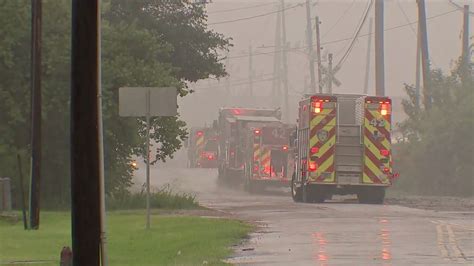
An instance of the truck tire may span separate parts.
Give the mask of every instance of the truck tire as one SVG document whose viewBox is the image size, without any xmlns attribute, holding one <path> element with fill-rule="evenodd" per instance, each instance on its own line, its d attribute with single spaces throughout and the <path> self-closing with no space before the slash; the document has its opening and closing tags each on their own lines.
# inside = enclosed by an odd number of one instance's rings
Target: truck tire
<svg viewBox="0 0 474 266">
<path fill-rule="evenodd" d="M 383 204 L 385 196 L 385 187 L 365 187 L 367 188 L 362 188 L 357 194 L 359 202 L 359 203 L 366 204 Z"/>
<path fill-rule="evenodd" d="M 302 194 L 302 187 L 299 187 L 299 189 L 296 185 L 295 174 L 293 174 L 291 182 L 291 191 L 292 197 L 295 203 L 296 202 L 301 202 L 303 201 Z"/>
</svg>

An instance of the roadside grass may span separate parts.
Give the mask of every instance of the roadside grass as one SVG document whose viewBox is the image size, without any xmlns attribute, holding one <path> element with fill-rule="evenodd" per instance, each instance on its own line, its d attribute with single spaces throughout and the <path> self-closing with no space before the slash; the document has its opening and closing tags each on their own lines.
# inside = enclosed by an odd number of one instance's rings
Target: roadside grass
<svg viewBox="0 0 474 266">
<path fill-rule="evenodd" d="M 151 208 L 166 209 L 196 209 L 201 208 L 194 195 L 192 194 L 181 192 L 172 191 L 170 184 L 163 186 L 160 188 L 153 191 L 150 195 L 150 204 Z M 107 203 L 106 205 L 108 210 L 118 210 L 145 209 L 146 194 L 143 189 L 140 193 L 128 193 L 118 196 L 107 198 Z"/>
<path fill-rule="evenodd" d="M 222 260 L 231 254 L 230 246 L 239 242 L 251 231 L 251 226 L 236 220 L 208 218 L 188 216 L 166 216 L 152 215 L 151 230 L 145 230 L 145 212 L 136 210 L 128 212 L 110 212 L 107 216 L 107 234 L 109 258 L 110 265 L 200 265 L 204 264 L 215 265 L 223 265 Z M 0 264 L 5 266 L 7 262 L 17 261 L 39 261 L 43 260 L 48 262 L 34 265 L 58 265 L 60 251 L 63 246 L 71 246 L 70 225 L 70 212 L 42 212 L 40 229 L 36 231 L 24 231 L 21 221 L 14 224 L 4 221 L 0 221 Z"/>
</svg>

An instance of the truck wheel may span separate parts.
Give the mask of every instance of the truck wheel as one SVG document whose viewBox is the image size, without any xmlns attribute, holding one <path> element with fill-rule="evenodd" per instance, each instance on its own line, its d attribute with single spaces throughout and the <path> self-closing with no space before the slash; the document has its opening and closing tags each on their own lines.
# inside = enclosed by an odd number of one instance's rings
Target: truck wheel
<svg viewBox="0 0 474 266">
<path fill-rule="evenodd" d="M 293 174 L 291 182 L 291 191 L 292 197 L 295 202 L 302 202 L 302 187 L 299 187 L 299 189 L 296 185 L 295 174 Z"/>
<path fill-rule="evenodd" d="M 318 203 L 323 203 L 327 198 L 327 193 L 325 193 L 324 188 L 323 186 L 315 186 L 312 191 L 312 198 L 313 202 Z"/>
<path fill-rule="evenodd" d="M 383 187 L 367 187 L 365 188 L 361 188 L 361 189 L 357 194 L 359 201 L 359 203 L 368 204 L 383 204 L 385 196 L 385 188 Z"/>
</svg>

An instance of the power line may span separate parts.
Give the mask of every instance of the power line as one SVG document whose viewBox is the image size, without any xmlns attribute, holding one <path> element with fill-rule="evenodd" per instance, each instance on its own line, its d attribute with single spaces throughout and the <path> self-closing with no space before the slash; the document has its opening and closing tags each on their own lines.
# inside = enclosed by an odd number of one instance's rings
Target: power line
<svg viewBox="0 0 474 266">
<path fill-rule="evenodd" d="M 225 86 L 218 85 L 216 86 L 209 86 L 205 87 L 193 88 L 191 89 L 198 91 L 196 90 L 215 89 L 222 88 Z M 277 78 L 273 77 L 271 78 L 257 80 L 253 80 L 252 83 L 257 83 L 271 81 Z M 250 82 L 243 82 L 239 83 L 229 84 L 229 87 L 234 87 L 238 86 L 251 84 L 250 83 Z"/>
<path fill-rule="evenodd" d="M 456 7 L 459 11 L 463 11 L 464 10 L 463 7 L 458 4 L 456 4 L 453 0 L 449 0 L 449 2 L 452 6 Z M 470 16 L 474 16 L 474 12 L 470 11 L 469 12 Z"/>
<path fill-rule="evenodd" d="M 343 64 L 346 60 L 351 52 L 354 46 L 356 40 L 357 40 L 361 30 L 367 19 L 370 10 L 373 4 L 373 0 L 370 0 L 367 5 L 366 10 L 364 14 L 361 18 L 359 22 L 359 25 L 350 44 L 348 48 L 342 57 L 337 64 L 336 63 L 335 69 L 341 68 Z"/>
<path fill-rule="evenodd" d="M 260 55 L 265 55 L 277 53 L 284 51 L 288 51 L 299 50 L 308 48 L 307 46 L 302 46 L 302 47 L 283 49 L 279 50 L 275 50 L 268 52 L 254 53 L 251 55 L 255 56 Z M 384 29 L 384 32 L 393 30 L 401 28 L 412 25 L 418 23 L 418 20 L 411 22 L 408 23 L 395 26 Z M 322 45 L 326 45 L 338 43 L 346 41 L 351 40 L 354 38 L 352 37 L 346 37 L 348 38 L 343 38 L 335 40 L 324 42 L 320 44 Z M 459 11 L 457 9 L 445 12 L 429 17 L 427 17 L 427 20 L 435 19 L 436 18 L 447 15 L 451 13 Z M 244 58 L 249 56 L 248 54 L 244 54 L 244 55 L 229 57 L 229 59 L 231 59 Z M 375 33 L 365 33 L 367 34 L 362 34 L 358 36 L 358 38 L 365 37 L 366 37 Z M 267 47 L 274 47 L 272 46 L 264 46 Z M 227 58 L 225 58 L 220 59 L 223 60 Z"/>
<path fill-rule="evenodd" d="M 262 4 L 250 6 L 245 7 L 237 8 L 230 9 L 220 10 L 209 12 L 206 14 L 212 14 L 223 13 L 236 11 L 250 9 L 265 6 L 274 5 L 274 3 L 266 3 Z"/>
<path fill-rule="evenodd" d="M 222 21 L 218 22 L 210 23 L 207 25 L 214 25 L 231 23 L 236 22 L 253 19 L 262 17 L 270 15 L 288 10 L 293 9 L 297 7 L 301 7 L 303 4 L 304 3 L 300 3 L 289 7 L 274 11 L 266 13 L 248 17 L 231 20 Z"/>
<path fill-rule="evenodd" d="M 401 5 L 400 0 L 397 0 L 397 4 L 404 17 L 405 21 L 408 23 L 410 23 L 409 19 L 405 11 Z M 410 25 L 411 30 L 416 37 L 417 35 L 417 34 L 415 30 L 411 24 Z"/>
<path fill-rule="evenodd" d="M 351 4 L 342 14 L 332 26 L 325 32 L 321 38 L 323 38 L 329 34 L 339 23 L 344 17 L 347 13 L 354 5 L 356 0 L 353 0 Z"/>
</svg>

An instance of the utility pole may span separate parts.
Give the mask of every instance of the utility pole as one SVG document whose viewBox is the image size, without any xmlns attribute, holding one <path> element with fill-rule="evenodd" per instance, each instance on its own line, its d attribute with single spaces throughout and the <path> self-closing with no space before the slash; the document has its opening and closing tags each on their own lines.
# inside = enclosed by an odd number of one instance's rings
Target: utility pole
<svg viewBox="0 0 474 266">
<path fill-rule="evenodd" d="M 289 122 L 289 111 L 290 113 L 289 106 L 289 101 L 288 96 L 289 98 L 288 79 L 287 57 L 287 49 L 289 48 L 286 39 L 286 26 L 285 13 L 284 9 L 285 7 L 284 0 L 280 0 L 281 4 L 281 8 L 282 30 L 282 39 L 283 49 L 282 53 L 283 69 L 283 78 L 284 100 L 284 118 L 285 122 Z"/>
<path fill-rule="evenodd" d="M 231 95 L 230 86 L 230 82 L 229 73 L 228 73 L 225 79 L 225 104 L 228 106 L 230 103 Z M 226 71 L 228 71 L 230 66 L 229 52 L 228 54 L 227 52 L 227 57 L 225 67 L 226 65 Z"/>
<path fill-rule="evenodd" d="M 252 47 L 253 46 L 249 45 L 249 67 L 248 71 L 249 87 L 249 95 L 251 98 L 252 100 L 253 94 L 253 60 L 252 56 L 253 50 L 252 52 Z"/>
<path fill-rule="evenodd" d="M 420 82 L 421 54 L 421 33 L 420 28 L 418 22 L 417 33 L 417 38 L 416 65 L 416 69 L 415 88 L 415 95 L 416 99 L 415 100 L 415 104 L 417 108 L 420 108 Z"/>
<path fill-rule="evenodd" d="M 31 24 L 31 149 L 31 171 L 30 194 L 29 215 L 30 213 L 30 229 L 39 229 L 40 215 L 40 195 L 41 173 L 41 159 L 42 150 L 41 145 L 42 104 L 41 89 L 41 73 L 42 69 L 41 52 L 42 38 L 41 40 L 42 26 L 42 0 L 31 0 L 31 6 L 32 17 Z"/>
<path fill-rule="evenodd" d="M 307 27 L 306 32 L 307 36 L 308 56 L 309 67 L 310 75 L 310 84 L 311 88 L 310 92 L 315 94 L 316 90 L 315 72 L 314 59 L 313 38 L 312 30 L 311 15 L 310 5 L 309 0 L 306 0 L 306 11 Z"/>
<path fill-rule="evenodd" d="M 431 83 L 430 70 L 429 54 L 428 47 L 428 41 L 427 32 L 426 19 L 425 0 L 417 0 L 418 8 L 418 19 L 420 35 L 420 39 L 422 64 L 423 78 L 423 89 L 424 105 L 426 109 L 431 109 L 431 96 L 430 87 Z"/>
<path fill-rule="evenodd" d="M 375 0 L 375 62 L 376 96 L 385 96 L 385 92 L 384 59 L 384 0 Z"/>
<path fill-rule="evenodd" d="M 463 26 L 462 47 L 462 71 L 463 79 L 465 79 L 470 78 L 471 74 L 470 66 L 470 58 L 469 37 L 469 32 L 470 34 L 469 25 L 469 5 L 464 5 L 463 12 Z"/>
<path fill-rule="evenodd" d="M 371 17 L 369 20 L 368 42 L 367 46 L 366 65 L 366 69 L 364 83 L 364 94 L 368 95 L 368 91 L 370 74 L 371 51 L 372 37 L 373 18 Z"/>
<path fill-rule="evenodd" d="M 316 37 L 317 45 L 316 49 L 317 55 L 318 76 L 318 81 L 319 93 L 323 93 L 322 82 L 321 63 L 321 55 L 320 36 L 320 23 L 319 18 L 320 17 L 316 16 L 316 23 L 315 21 L 316 29 Z"/>
<path fill-rule="evenodd" d="M 100 219 L 101 215 L 100 198 L 100 154 L 98 97 L 100 84 L 99 61 L 99 0 L 92 1 L 72 0 L 72 24 L 71 73 L 71 195 L 73 265 L 100 265 Z"/>
<path fill-rule="evenodd" d="M 334 54 L 330 53 L 328 55 L 328 76 L 329 74 L 328 83 L 328 93 L 331 94 L 332 94 L 332 90 L 333 76 L 333 64 L 332 64 L 333 59 L 333 55 Z"/>
<path fill-rule="evenodd" d="M 277 16 L 275 36 L 275 50 L 278 51 L 274 54 L 273 63 L 274 63 L 273 70 L 273 75 L 274 79 L 272 82 L 272 91 L 273 107 L 276 108 L 280 106 L 281 100 L 281 80 L 282 82 L 281 75 L 281 54 L 282 56 L 281 47 L 281 13 L 277 11 Z"/>
</svg>

